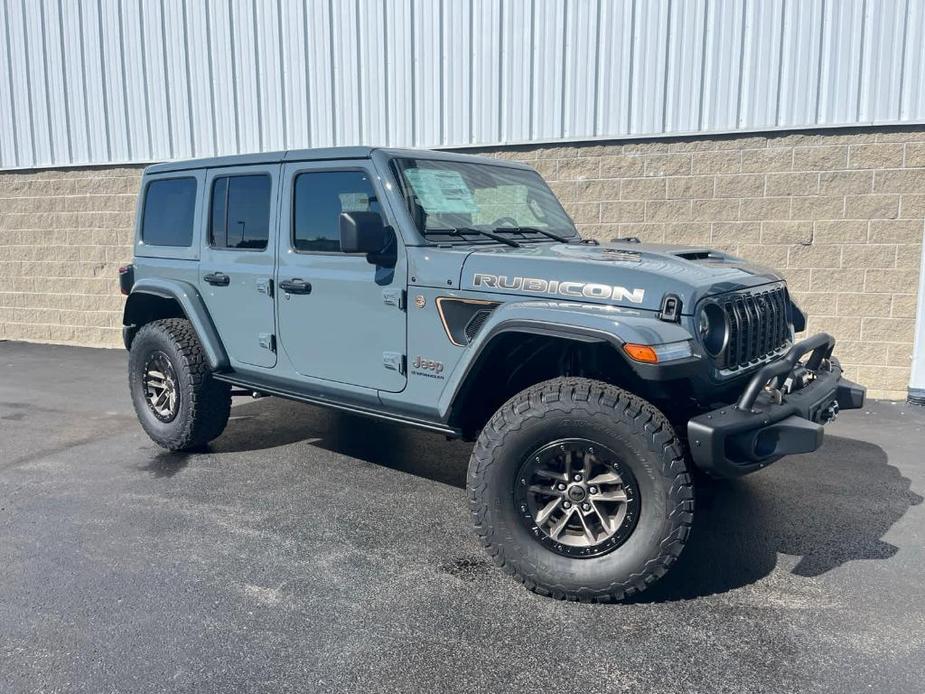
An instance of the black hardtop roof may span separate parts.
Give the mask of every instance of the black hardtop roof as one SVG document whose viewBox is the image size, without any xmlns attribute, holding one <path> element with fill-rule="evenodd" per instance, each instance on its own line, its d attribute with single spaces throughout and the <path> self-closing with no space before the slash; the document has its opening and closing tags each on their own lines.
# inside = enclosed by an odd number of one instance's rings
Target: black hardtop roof
<svg viewBox="0 0 925 694">
<path fill-rule="evenodd" d="M 335 147 L 278 151 L 272 152 L 242 154 L 166 162 L 151 165 L 145 168 L 145 175 L 210 168 L 217 168 L 298 161 L 314 161 L 370 158 L 373 152 L 379 151 L 388 156 L 415 158 L 429 158 L 489 164 L 529 169 L 530 167 L 506 159 L 423 149 L 402 149 L 361 146 Z"/>
</svg>

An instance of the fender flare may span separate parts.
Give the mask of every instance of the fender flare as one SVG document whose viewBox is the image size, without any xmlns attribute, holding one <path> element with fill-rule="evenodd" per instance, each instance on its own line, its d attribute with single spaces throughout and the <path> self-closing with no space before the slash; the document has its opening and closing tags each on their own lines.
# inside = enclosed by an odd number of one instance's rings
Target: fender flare
<svg viewBox="0 0 925 694">
<path fill-rule="evenodd" d="M 627 358 L 622 349 L 624 343 L 657 344 L 693 339 L 691 334 L 679 324 L 657 320 L 657 312 L 581 303 L 541 301 L 506 302 L 495 310 L 471 343 L 449 377 L 439 402 L 439 413 L 442 418 L 448 418 L 456 401 L 469 379 L 478 371 L 481 358 L 493 341 L 502 334 L 514 332 L 562 338 L 585 343 L 609 343 L 634 371 L 647 378 L 653 377 L 663 366 L 638 364 Z M 692 362 L 699 363 L 699 357 L 693 357 Z"/>
<path fill-rule="evenodd" d="M 146 278 L 136 281 L 126 302 L 123 314 L 123 324 L 126 328 L 135 324 L 129 317 L 133 306 L 132 298 L 139 295 L 151 295 L 164 299 L 176 301 L 186 317 L 191 323 L 202 346 L 207 361 L 212 371 L 223 371 L 229 368 L 229 358 L 205 304 L 199 292 L 191 283 L 179 280 L 158 278 Z"/>
</svg>

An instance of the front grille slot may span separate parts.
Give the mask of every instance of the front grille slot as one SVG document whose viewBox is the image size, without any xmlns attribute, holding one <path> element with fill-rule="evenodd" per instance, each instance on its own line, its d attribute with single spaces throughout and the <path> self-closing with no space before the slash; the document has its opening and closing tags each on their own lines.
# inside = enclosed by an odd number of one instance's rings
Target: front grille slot
<svg viewBox="0 0 925 694">
<path fill-rule="evenodd" d="M 717 358 L 717 366 L 722 369 L 735 370 L 757 363 L 778 352 L 787 345 L 790 337 L 788 312 L 789 300 L 786 287 L 779 286 L 768 290 L 739 292 L 720 297 L 718 302 L 724 311 L 729 325 L 729 338 L 726 348 Z"/>
</svg>

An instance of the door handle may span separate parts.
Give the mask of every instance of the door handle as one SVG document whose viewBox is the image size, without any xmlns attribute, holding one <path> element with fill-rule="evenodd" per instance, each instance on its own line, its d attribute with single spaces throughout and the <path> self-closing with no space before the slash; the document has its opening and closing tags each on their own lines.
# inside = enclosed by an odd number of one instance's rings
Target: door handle
<svg viewBox="0 0 925 694">
<path fill-rule="evenodd" d="M 310 294 L 312 290 L 312 284 L 300 278 L 295 278 L 288 280 L 279 281 L 279 288 L 285 292 L 291 294 Z"/>
<path fill-rule="evenodd" d="M 224 273 L 218 272 L 208 273 L 203 276 L 204 281 L 214 286 L 228 286 L 230 283 L 230 277 Z"/>
</svg>

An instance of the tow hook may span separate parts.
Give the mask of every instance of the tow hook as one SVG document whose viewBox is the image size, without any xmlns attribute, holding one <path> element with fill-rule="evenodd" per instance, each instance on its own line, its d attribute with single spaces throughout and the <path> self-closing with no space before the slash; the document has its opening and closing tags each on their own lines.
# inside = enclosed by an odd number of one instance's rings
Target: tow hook
<svg viewBox="0 0 925 694">
<path fill-rule="evenodd" d="M 821 418 L 824 424 L 834 421 L 837 417 L 839 413 L 839 406 L 837 401 L 833 401 L 826 409 L 822 411 Z"/>
</svg>

